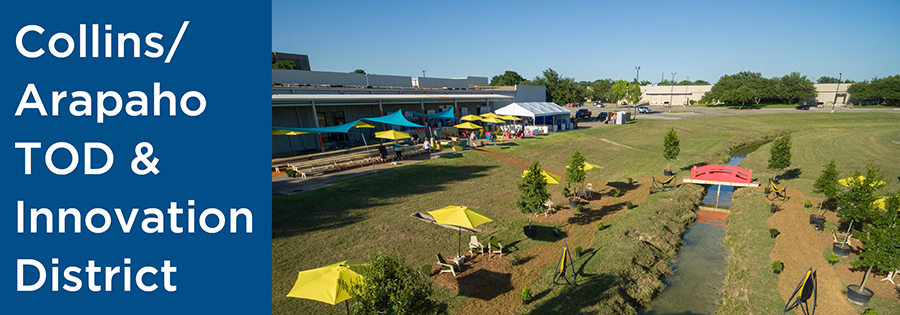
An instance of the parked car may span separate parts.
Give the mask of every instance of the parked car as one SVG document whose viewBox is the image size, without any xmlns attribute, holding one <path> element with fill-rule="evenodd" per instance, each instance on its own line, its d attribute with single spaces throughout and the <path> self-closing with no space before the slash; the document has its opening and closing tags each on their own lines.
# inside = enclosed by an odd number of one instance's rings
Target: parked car
<svg viewBox="0 0 900 315">
<path fill-rule="evenodd" d="M 811 106 L 810 104 L 802 104 L 797 106 L 796 105 L 795 109 L 800 110 L 809 110 Z"/>
<path fill-rule="evenodd" d="M 605 107 L 602 103 L 598 102 L 597 103 L 596 101 L 595 106 L 599 108 L 603 108 Z"/>
<path fill-rule="evenodd" d="M 585 109 L 580 109 L 576 112 L 575 116 L 578 118 L 589 118 L 592 114 L 589 110 Z"/>
<path fill-rule="evenodd" d="M 638 106 L 637 108 L 637 112 L 640 113 L 649 113 L 653 112 L 647 107 L 643 106 Z"/>
<path fill-rule="evenodd" d="M 608 113 L 606 112 L 600 112 L 597 117 L 598 120 L 606 120 Z"/>
</svg>

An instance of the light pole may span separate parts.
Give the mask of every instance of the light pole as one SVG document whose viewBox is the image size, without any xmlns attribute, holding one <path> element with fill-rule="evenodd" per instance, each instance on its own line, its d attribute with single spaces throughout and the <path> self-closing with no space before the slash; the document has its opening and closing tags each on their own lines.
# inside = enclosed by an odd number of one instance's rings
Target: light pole
<svg viewBox="0 0 900 315">
<path fill-rule="evenodd" d="M 685 98 L 685 102 L 683 105 L 683 107 L 686 107 L 688 102 L 689 102 L 688 90 L 690 83 L 684 86 L 686 87 L 685 90 L 686 95 Z M 686 79 L 689 83 L 690 81 L 690 76 L 687 76 Z"/>
<path fill-rule="evenodd" d="M 641 69 L 640 65 L 635 67 L 636 71 L 636 76 L 635 83 L 637 84 L 637 88 L 640 89 L 639 76 L 639 70 Z M 636 104 L 632 104 L 634 108 L 633 111 L 633 116 L 636 116 Z"/>
<path fill-rule="evenodd" d="M 836 89 L 834 98 L 833 103 L 832 113 L 834 112 L 835 104 L 836 104 L 837 94 L 839 93 L 839 89 L 841 82 L 842 77 L 842 73 L 839 73 L 839 77 L 838 84 Z"/>
<path fill-rule="evenodd" d="M 670 112 L 671 112 L 672 102 L 672 98 L 674 91 L 674 78 L 676 74 L 674 71 L 672 74 L 672 78 L 670 94 L 670 101 L 668 105 L 669 111 Z"/>
<path fill-rule="evenodd" d="M 424 78 L 425 76 L 426 70 L 422 70 L 423 76 Z"/>
</svg>

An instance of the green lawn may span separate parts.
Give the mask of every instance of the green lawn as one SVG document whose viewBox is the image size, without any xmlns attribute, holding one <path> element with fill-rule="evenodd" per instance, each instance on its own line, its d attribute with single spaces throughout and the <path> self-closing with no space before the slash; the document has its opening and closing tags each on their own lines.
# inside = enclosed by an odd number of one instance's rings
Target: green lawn
<svg viewBox="0 0 900 315">
<path fill-rule="evenodd" d="M 479 239 L 494 234 L 507 243 L 515 242 L 513 253 L 555 242 L 548 240 L 529 240 L 522 237 L 521 227 L 527 224 L 528 217 L 515 209 L 516 185 L 521 179 L 521 169 L 469 152 L 463 154 L 388 170 L 339 182 L 330 187 L 288 196 L 273 196 L 273 283 L 272 292 L 273 314 L 344 314 L 344 307 L 285 297 L 296 278 L 297 272 L 348 259 L 366 260 L 376 251 L 382 248 L 401 257 L 414 268 L 434 263 L 437 251 L 449 256 L 457 247 L 457 232 L 409 218 L 412 212 L 433 210 L 448 205 L 463 205 L 480 210 L 496 221 L 483 226 Z M 529 162 L 539 161 L 546 168 L 562 173 L 572 152 L 577 149 L 585 155 L 587 161 L 605 167 L 600 172 L 587 172 L 588 181 L 606 181 L 624 184 L 627 180 L 661 175 L 667 163 L 662 156 L 663 135 L 671 126 L 677 129 L 681 143 L 681 154 L 671 165 L 679 176 L 687 175 L 692 165 L 723 162 L 730 150 L 744 144 L 762 141 L 790 131 L 794 138 L 792 173 L 784 180 L 811 196 L 811 185 L 821 168 L 821 163 L 834 155 L 845 176 L 849 170 L 863 170 L 869 160 L 884 170 L 890 183 L 887 191 L 896 191 L 900 186 L 896 179 L 900 172 L 896 157 L 900 155 L 900 115 L 880 113 L 794 115 L 742 115 L 659 121 L 640 120 L 633 124 L 583 129 L 526 139 L 492 148 Z M 533 284 L 537 301 L 521 308 L 518 312 L 609 313 L 624 309 L 622 296 L 642 296 L 657 288 L 657 282 L 640 275 L 648 270 L 664 275 L 666 265 L 656 262 L 675 253 L 671 251 L 648 252 L 624 233 L 635 230 L 661 236 L 659 245 L 663 248 L 679 240 L 665 237 L 683 227 L 686 213 L 699 193 L 699 188 L 695 187 L 651 195 L 637 209 L 612 218 L 609 230 L 593 232 L 592 252 L 576 261 L 585 284 L 573 290 L 547 289 L 553 266 L 543 267 Z M 764 145 L 746 160 L 756 179 L 768 177 L 765 165 L 770 145 Z M 435 295 L 454 315 L 468 298 L 438 287 Z M 745 244 L 753 249 L 747 259 L 769 259 L 764 245 Z M 550 192 L 556 204 L 565 204 L 559 185 L 550 185 Z M 545 224 L 545 226 L 576 230 L 575 223 Z M 753 283 L 761 291 L 768 290 L 765 282 Z M 641 286 L 629 286 L 634 281 L 641 281 Z"/>
</svg>

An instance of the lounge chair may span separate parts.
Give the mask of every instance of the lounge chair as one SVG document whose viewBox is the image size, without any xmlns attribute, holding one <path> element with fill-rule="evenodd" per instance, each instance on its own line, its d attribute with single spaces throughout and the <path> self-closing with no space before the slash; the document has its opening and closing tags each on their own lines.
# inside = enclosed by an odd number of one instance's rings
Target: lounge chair
<svg viewBox="0 0 900 315">
<path fill-rule="evenodd" d="M 444 273 L 448 272 L 453 274 L 455 278 L 456 277 L 455 270 L 454 266 L 450 264 L 444 259 L 440 253 L 437 254 L 438 262 L 438 263 L 441 268 L 440 273 Z"/>
<path fill-rule="evenodd" d="M 651 194 L 654 190 L 659 191 L 663 191 L 669 188 L 670 188 L 674 187 L 675 175 L 671 175 L 671 176 L 664 179 L 656 179 L 656 177 L 652 177 L 652 182 Z"/>
<path fill-rule="evenodd" d="M 837 243 L 843 243 L 845 238 L 843 235 L 846 233 L 837 233 L 833 230 L 832 229 L 832 234 L 834 242 Z M 852 246 L 851 241 L 852 233 L 849 235 L 847 235 L 846 240 L 846 244 Z"/>
<path fill-rule="evenodd" d="M 489 252 L 491 255 L 496 254 L 500 254 L 502 257 L 502 246 L 499 242 L 496 236 L 491 236 L 489 244 Z"/>
<path fill-rule="evenodd" d="M 786 191 L 786 186 L 779 189 L 771 179 L 769 185 L 765 191 L 767 199 L 771 201 L 780 200 L 785 202 L 787 198 Z"/>
<path fill-rule="evenodd" d="M 594 190 L 593 189 L 592 183 L 587 183 L 586 186 L 586 190 L 585 190 L 589 198 L 587 199 L 592 200 Z"/>
<path fill-rule="evenodd" d="M 478 241 L 477 236 L 473 235 L 470 238 L 470 243 L 468 244 L 469 254 L 474 253 L 473 250 L 477 250 L 479 252 L 484 253 L 484 250 L 485 246 Z"/>
</svg>

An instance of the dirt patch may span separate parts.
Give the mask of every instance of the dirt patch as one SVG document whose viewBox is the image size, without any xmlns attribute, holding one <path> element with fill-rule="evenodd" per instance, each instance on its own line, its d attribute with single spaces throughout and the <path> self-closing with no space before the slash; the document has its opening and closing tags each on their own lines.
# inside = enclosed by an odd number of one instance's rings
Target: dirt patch
<svg viewBox="0 0 900 315">
<path fill-rule="evenodd" d="M 785 266 L 778 282 L 778 289 L 782 298 L 786 301 L 794 291 L 804 272 L 809 268 L 817 271 L 818 289 L 818 308 L 836 314 L 852 314 L 857 313 L 845 299 L 846 284 L 861 284 L 866 270 L 851 270 L 849 264 L 829 265 L 824 257 L 826 248 L 831 248 L 833 241 L 830 231 L 824 232 L 817 231 L 808 223 L 810 211 L 804 208 L 804 201 L 809 199 L 818 205 L 819 199 L 806 197 L 796 189 L 792 189 L 787 202 L 774 202 L 782 209 L 771 216 L 766 222 L 769 227 L 778 229 L 780 233 L 776 239 L 775 245 L 770 255 L 770 259 L 783 261 Z M 867 285 L 881 297 L 900 299 L 894 288 L 887 282 L 877 281 L 883 277 L 871 276 Z M 825 213 L 826 221 L 839 222 L 834 213 L 829 211 Z M 853 239 L 854 251 L 861 250 L 859 241 Z"/>
</svg>

